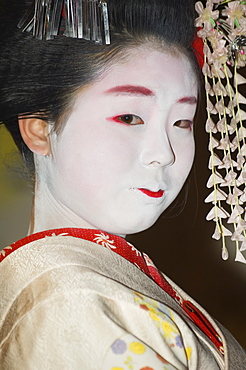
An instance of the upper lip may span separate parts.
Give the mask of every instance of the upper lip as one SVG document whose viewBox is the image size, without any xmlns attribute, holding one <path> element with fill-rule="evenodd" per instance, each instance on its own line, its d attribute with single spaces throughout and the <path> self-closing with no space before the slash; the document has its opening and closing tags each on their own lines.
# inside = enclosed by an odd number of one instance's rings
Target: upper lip
<svg viewBox="0 0 246 370">
<path fill-rule="evenodd" d="M 142 190 L 140 189 L 147 190 L 153 192 L 165 191 L 165 186 L 155 185 L 151 186 L 152 185 L 147 186 L 141 186 L 137 188 L 139 189 Z"/>
<path fill-rule="evenodd" d="M 163 189 L 153 190 L 146 188 L 139 188 L 137 189 L 145 193 L 150 196 L 157 197 L 162 197 L 162 196 L 164 192 L 164 190 Z M 148 194 L 149 193 L 151 194 Z"/>
<path fill-rule="evenodd" d="M 145 190 L 155 193 L 162 191 L 163 191 L 165 190 L 158 188 L 160 189 L 154 190 L 146 187 L 137 188 L 140 190 Z"/>
</svg>

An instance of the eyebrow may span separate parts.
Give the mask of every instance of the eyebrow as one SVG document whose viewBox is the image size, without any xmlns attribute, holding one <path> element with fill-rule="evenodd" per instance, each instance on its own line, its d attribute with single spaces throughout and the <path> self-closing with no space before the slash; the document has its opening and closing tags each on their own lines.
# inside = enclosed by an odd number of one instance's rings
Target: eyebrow
<svg viewBox="0 0 246 370">
<path fill-rule="evenodd" d="M 145 87 L 136 85 L 119 85 L 121 86 L 116 86 L 105 91 L 106 94 L 112 94 L 121 95 L 127 94 L 125 95 L 145 96 L 155 96 L 154 92 L 151 90 Z M 185 96 L 187 97 L 180 98 L 177 102 L 177 103 L 184 104 L 196 104 L 198 99 L 194 96 Z"/>
<path fill-rule="evenodd" d="M 189 104 L 196 104 L 197 102 L 197 98 L 194 96 L 187 96 L 185 97 L 184 97 L 178 100 L 177 103 L 186 104 L 184 103 Z"/>
<path fill-rule="evenodd" d="M 142 86 L 128 85 L 123 85 L 121 86 L 116 86 L 105 91 L 105 93 L 110 94 L 114 94 L 118 95 L 123 94 L 139 96 L 154 96 L 155 94 L 151 90 L 147 88 Z"/>
</svg>

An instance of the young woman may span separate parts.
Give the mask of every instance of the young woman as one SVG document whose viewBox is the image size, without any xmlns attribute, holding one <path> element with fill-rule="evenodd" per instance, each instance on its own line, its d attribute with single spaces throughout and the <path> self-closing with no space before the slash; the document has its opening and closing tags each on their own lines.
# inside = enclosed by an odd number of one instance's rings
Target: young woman
<svg viewBox="0 0 246 370">
<path fill-rule="evenodd" d="M 1 277 L 0 330 L 0 363 L 2 369 L 227 369 L 245 369 L 246 354 L 234 338 L 178 287 L 157 270 L 150 259 L 124 240 L 124 236 L 149 228 L 178 195 L 191 169 L 194 153 L 193 124 L 199 86 L 197 61 L 191 46 L 194 38 L 194 17 L 192 1 L 172 0 L 149 0 L 125 1 L 111 0 L 108 5 L 111 41 L 109 45 L 100 45 L 93 42 L 59 35 L 53 40 L 38 40 L 28 33 L 22 32 L 16 26 L 26 7 L 23 1 L 1 1 L 2 20 L 1 57 L 1 119 L 11 133 L 24 158 L 35 174 L 35 192 L 30 235 L 6 248 L 0 266 Z"/>
</svg>

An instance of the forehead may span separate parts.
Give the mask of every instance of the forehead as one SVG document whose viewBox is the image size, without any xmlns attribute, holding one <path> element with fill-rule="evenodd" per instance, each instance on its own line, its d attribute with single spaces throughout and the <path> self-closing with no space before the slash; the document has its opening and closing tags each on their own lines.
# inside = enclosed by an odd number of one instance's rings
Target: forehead
<svg viewBox="0 0 246 370">
<path fill-rule="evenodd" d="M 143 86 L 151 91 L 155 94 L 165 91 L 172 95 L 172 91 L 176 95 L 178 90 L 181 96 L 191 93 L 196 94 L 197 90 L 197 78 L 187 57 L 181 53 L 175 52 L 161 51 L 142 46 L 127 51 L 124 57 L 108 67 L 97 82 L 93 84 L 94 86 L 93 90 L 100 92 L 100 90 L 110 89 L 116 86 L 123 86 L 130 85 Z"/>
</svg>

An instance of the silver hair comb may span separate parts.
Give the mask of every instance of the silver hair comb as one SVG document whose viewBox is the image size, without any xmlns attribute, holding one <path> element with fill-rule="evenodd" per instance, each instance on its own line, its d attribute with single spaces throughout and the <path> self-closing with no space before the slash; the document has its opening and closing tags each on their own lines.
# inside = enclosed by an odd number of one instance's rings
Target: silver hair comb
<svg viewBox="0 0 246 370">
<path fill-rule="evenodd" d="M 24 32 L 32 32 L 37 39 L 44 40 L 49 40 L 58 35 L 75 38 L 90 40 L 100 44 L 110 44 L 110 39 L 109 24 L 107 2 L 104 0 L 34 0 L 32 4 L 18 24 L 18 27 Z"/>
</svg>

